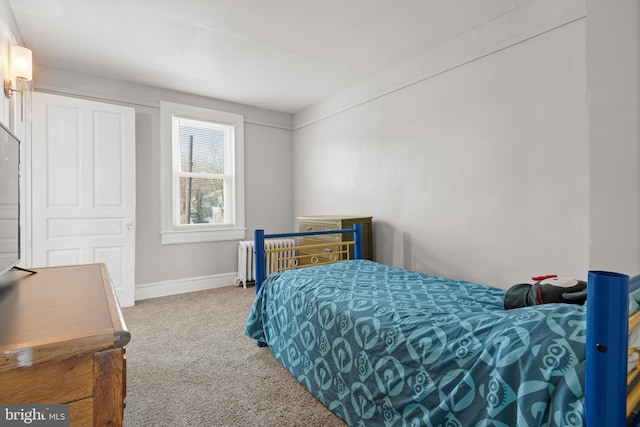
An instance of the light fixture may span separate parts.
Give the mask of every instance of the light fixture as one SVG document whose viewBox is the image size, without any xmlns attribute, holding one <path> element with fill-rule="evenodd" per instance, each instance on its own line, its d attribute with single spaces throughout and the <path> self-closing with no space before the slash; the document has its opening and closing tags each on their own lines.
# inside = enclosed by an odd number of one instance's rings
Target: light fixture
<svg viewBox="0 0 640 427">
<path fill-rule="evenodd" d="M 18 92 L 23 96 L 24 90 L 24 82 L 32 80 L 32 53 L 30 49 L 15 45 L 10 47 L 10 78 L 4 80 L 4 93 L 7 98 L 11 98 L 13 92 Z M 15 79 L 19 81 L 19 89 L 12 88 L 12 80 Z M 24 100 L 21 96 L 21 117 L 24 118 Z"/>
</svg>

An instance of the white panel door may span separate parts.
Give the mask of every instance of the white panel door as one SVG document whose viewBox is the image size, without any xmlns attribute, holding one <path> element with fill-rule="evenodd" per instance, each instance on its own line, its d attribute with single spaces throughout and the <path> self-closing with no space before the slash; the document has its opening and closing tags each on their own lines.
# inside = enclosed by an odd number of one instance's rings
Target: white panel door
<svg viewBox="0 0 640 427">
<path fill-rule="evenodd" d="M 135 277 L 135 112 L 132 108 L 37 92 L 33 96 L 31 168 L 32 181 L 32 263 L 34 267 L 54 266 L 105 262 L 121 306 L 134 305 Z"/>
</svg>

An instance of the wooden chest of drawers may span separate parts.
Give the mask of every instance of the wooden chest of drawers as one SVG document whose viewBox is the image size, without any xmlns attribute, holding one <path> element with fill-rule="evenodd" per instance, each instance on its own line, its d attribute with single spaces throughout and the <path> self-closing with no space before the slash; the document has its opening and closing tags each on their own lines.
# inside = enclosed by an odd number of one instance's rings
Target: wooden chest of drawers
<svg viewBox="0 0 640 427">
<path fill-rule="evenodd" d="M 131 338 L 125 326 L 115 294 L 103 263 L 77 266 L 34 269 L 38 272 L 0 291 L 0 350 L 4 356 L 0 361 L 0 403 L 32 405 L 39 404 L 68 404 L 70 426 L 122 426 L 126 383 L 125 346 Z"/>
<path fill-rule="evenodd" d="M 316 215 L 314 216 L 302 216 L 297 218 L 299 231 L 303 232 L 314 231 L 349 229 L 353 227 L 357 223 L 362 225 L 363 255 L 365 259 L 373 260 L 372 227 L 372 217 L 343 216 L 335 215 Z M 300 245 L 306 245 L 318 243 L 325 243 L 334 241 L 338 242 L 343 241 L 353 240 L 353 234 L 330 234 L 328 235 L 305 237 L 300 238 Z M 350 258 L 354 257 L 351 249 Z M 310 255 L 315 251 L 309 250 Z M 316 255 L 327 255 L 325 253 Z"/>
</svg>

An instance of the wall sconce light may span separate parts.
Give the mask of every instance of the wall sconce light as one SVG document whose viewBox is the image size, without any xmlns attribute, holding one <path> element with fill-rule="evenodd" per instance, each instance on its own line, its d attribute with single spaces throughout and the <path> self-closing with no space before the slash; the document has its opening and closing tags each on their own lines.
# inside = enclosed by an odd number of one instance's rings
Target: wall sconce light
<svg viewBox="0 0 640 427">
<path fill-rule="evenodd" d="M 15 45 L 10 47 L 10 79 L 4 79 L 4 93 L 7 98 L 11 98 L 13 92 L 19 92 L 22 96 L 24 92 L 24 82 L 32 80 L 32 53 L 30 49 Z M 24 118 L 24 98 L 21 96 L 21 117 Z M 19 89 L 12 88 L 12 80 L 15 79 L 19 81 Z"/>
</svg>

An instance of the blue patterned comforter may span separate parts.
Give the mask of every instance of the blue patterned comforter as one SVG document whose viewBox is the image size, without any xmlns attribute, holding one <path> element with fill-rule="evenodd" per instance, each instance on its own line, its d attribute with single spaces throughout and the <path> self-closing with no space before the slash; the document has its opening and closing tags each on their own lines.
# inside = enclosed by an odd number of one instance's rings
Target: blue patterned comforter
<svg viewBox="0 0 640 427">
<path fill-rule="evenodd" d="M 348 424 L 355 426 L 584 426 L 584 385 L 586 326 L 585 306 L 551 304 L 505 311 L 503 307 L 504 290 L 466 282 L 425 275 L 368 261 L 358 260 L 279 273 L 270 276 L 258 293 L 246 326 L 247 336 L 267 343 L 277 359 L 319 400 Z"/>
</svg>

